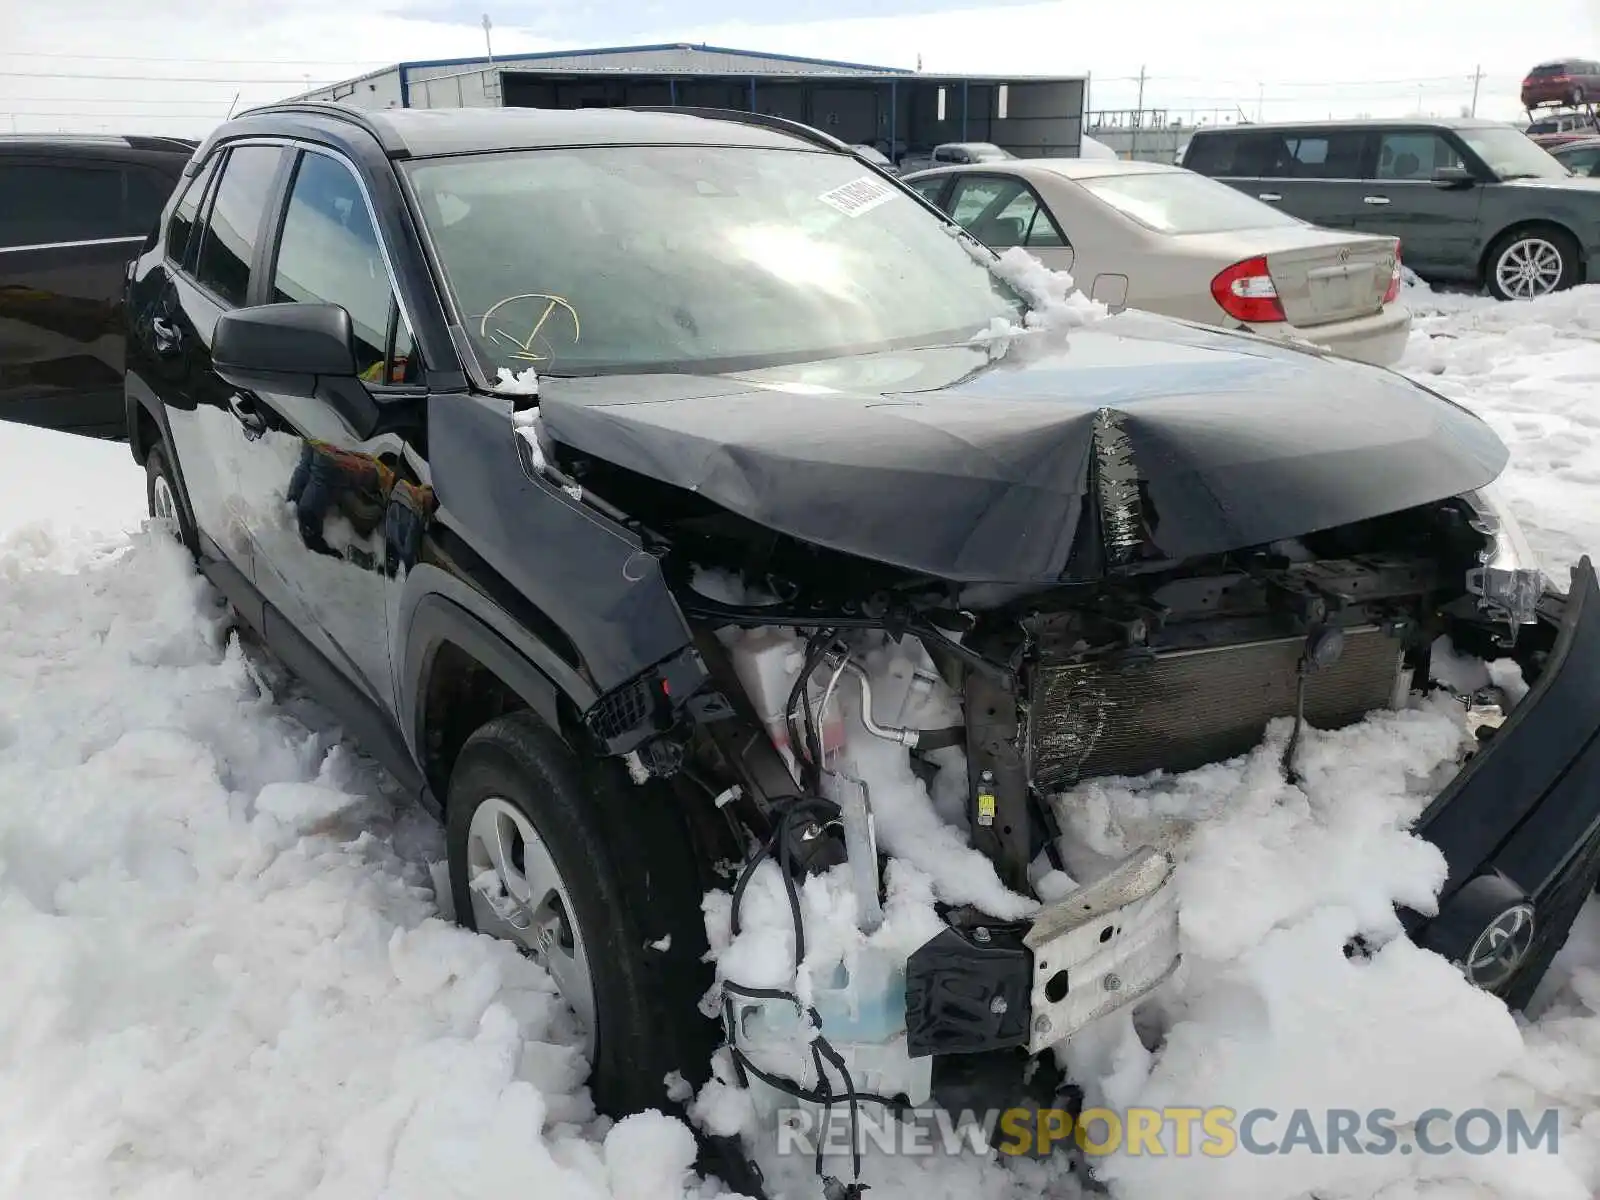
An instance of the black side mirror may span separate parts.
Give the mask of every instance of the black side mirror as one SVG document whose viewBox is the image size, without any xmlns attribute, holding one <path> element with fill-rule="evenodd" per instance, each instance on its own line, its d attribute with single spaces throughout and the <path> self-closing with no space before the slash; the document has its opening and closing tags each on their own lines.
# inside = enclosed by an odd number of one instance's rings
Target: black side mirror
<svg viewBox="0 0 1600 1200">
<path fill-rule="evenodd" d="M 1446 189 L 1469 187 L 1477 183 L 1477 178 L 1470 170 L 1464 167 L 1443 167 L 1435 169 L 1430 180 L 1435 186 Z"/>
<path fill-rule="evenodd" d="M 257 391 L 324 400 L 344 419 L 358 439 L 372 435 L 379 423 L 380 407 L 357 376 L 353 331 L 349 314 L 342 306 L 323 303 L 285 303 L 241 308 L 222 314 L 215 329 L 211 351 L 213 369 L 222 379 L 243 391 Z"/>
</svg>

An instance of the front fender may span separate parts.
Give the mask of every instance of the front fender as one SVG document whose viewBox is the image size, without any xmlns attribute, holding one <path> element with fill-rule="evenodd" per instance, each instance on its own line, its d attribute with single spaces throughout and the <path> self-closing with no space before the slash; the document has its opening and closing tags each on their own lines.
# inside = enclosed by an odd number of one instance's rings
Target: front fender
<svg viewBox="0 0 1600 1200">
<path fill-rule="evenodd" d="M 502 680 L 554 731 L 561 732 L 559 705 L 563 696 L 582 712 L 597 698 L 594 689 L 556 653 L 464 581 L 425 563 L 410 572 L 397 623 L 400 637 L 394 660 L 401 664 L 398 694 L 399 723 L 415 761 L 425 762 L 424 721 L 427 678 L 439 649 L 447 642 L 455 644 Z"/>
</svg>

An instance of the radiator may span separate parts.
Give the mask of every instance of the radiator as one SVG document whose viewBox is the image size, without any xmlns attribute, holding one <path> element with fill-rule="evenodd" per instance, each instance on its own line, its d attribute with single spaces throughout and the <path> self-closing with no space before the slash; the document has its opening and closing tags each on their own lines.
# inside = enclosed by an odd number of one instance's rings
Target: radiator
<svg viewBox="0 0 1600 1200">
<path fill-rule="evenodd" d="M 1108 775 L 1139 775 L 1158 768 L 1178 772 L 1245 753 L 1259 742 L 1270 719 L 1294 713 L 1297 669 L 1305 639 L 1289 637 L 1209 648 L 1160 653 L 1136 667 L 1114 670 L 1095 664 L 1043 665 L 1033 672 L 1026 730 L 1030 776 L 1035 786 L 1047 792 L 1063 789 L 1082 779 Z M 1348 629 L 1341 658 L 1307 678 L 1304 712 L 1308 725 L 1325 730 L 1353 723 L 1370 711 L 1394 704 L 1402 663 L 1400 642 L 1373 625 Z"/>
</svg>

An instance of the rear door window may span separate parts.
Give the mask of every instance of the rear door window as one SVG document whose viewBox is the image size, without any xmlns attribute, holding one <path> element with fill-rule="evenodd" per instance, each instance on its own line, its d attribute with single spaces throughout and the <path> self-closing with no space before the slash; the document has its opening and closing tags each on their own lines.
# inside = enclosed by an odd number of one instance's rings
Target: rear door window
<svg viewBox="0 0 1600 1200">
<path fill-rule="evenodd" d="M 963 175 L 958 180 L 949 205 L 955 220 L 986 245 L 999 250 L 1016 246 L 1061 247 L 1068 243 L 1030 186 L 1022 179 L 984 175 Z"/>
<path fill-rule="evenodd" d="M 0 208 L 0 244 L 10 248 L 141 237 L 150 234 L 172 188 L 171 182 L 162 174 L 141 165 L 111 161 L 0 161 L 0 196 L 6 198 Z"/>
<path fill-rule="evenodd" d="M 148 234 L 156 228 L 162 211 L 174 187 L 174 180 L 149 168 L 129 164 L 124 170 L 125 196 L 125 212 L 130 234 Z"/>
<path fill-rule="evenodd" d="M 6 201 L 0 208 L 0 246 L 12 248 L 120 238 L 142 231 L 131 228 L 124 212 L 123 173 L 115 164 L 35 163 L 0 163 L 0 194 Z"/>
<path fill-rule="evenodd" d="M 1328 131 L 1315 133 L 1292 133 L 1284 137 L 1279 175 L 1300 179 L 1360 179 L 1364 134 L 1359 131 Z"/>
<path fill-rule="evenodd" d="M 932 203 L 937 204 L 942 193 L 949 180 L 948 176 L 935 176 L 930 178 L 908 182 L 910 187 Z"/>
<path fill-rule="evenodd" d="M 1437 169 L 1464 167 L 1463 159 L 1453 144 L 1437 131 L 1425 130 L 1385 131 L 1379 135 L 1375 178 L 1390 181 L 1428 181 Z"/>
<path fill-rule="evenodd" d="M 1227 177 L 1261 177 L 1271 175 L 1274 162 L 1283 143 L 1282 135 L 1268 132 L 1218 132 L 1194 135 L 1183 165 L 1189 169 L 1205 175 Z"/>
<path fill-rule="evenodd" d="M 233 149 L 225 162 L 203 235 L 194 276 L 226 304 L 237 306 L 246 303 L 252 265 L 260 240 L 263 217 L 271 200 L 271 189 L 284 153 L 280 147 L 248 145 Z"/>
<path fill-rule="evenodd" d="M 193 236 L 208 187 L 216 172 L 220 156 L 212 156 L 188 185 L 168 221 L 166 236 L 166 250 L 172 263 L 183 269 L 193 269 L 194 251 L 198 249 L 198 239 Z"/>
</svg>

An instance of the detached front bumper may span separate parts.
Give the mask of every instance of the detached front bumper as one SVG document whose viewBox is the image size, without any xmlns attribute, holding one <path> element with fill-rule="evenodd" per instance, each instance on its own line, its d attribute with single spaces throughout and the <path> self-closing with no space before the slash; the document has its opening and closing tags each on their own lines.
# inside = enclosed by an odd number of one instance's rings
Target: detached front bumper
<svg viewBox="0 0 1600 1200">
<path fill-rule="evenodd" d="M 1440 847 L 1450 868 L 1436 916 L 1402 912 L 1407 931 L 1419 944 L 1457 962 L 1471 981 L 1519 1008 L 1531 997 L 1600 874 L 1600 585 L 1587 557 L 1576 567 L 1568 597 L 1546 597 L 1546 619 L 1559 625 L 1554 644 L 1538 680 L 1499 728 L 1425 811 L 1415 831 Z M 912 1056 L 964 1054 L 1019 1048 L 1034 1054 L 1105 1013 L 1134 1002 L 1164 981 L 1178 965 L 1177 912 L 1169 859 L 1144 849 L 1131 856 L 1110 876 L 1049 906 L 1034 921 L 946 929 L 910 956 L 906 977 L 908 1049 Z"/>
<path fill-rule="evenodd" d="M 1485 745 L 1430 805 L 1418 822 L 1417 832 L 1440 847 L 1450 868 L 1436 917 L 1405 914 L 1408 930 L 1418 943 L 1460 963 L 1470 978 L 1517 1008 L 1526 1003 L 1569 933 L 1578 912 L 1600 878 L 1600 594 L 1595 572 L 1587 556 L 1573 569 L 1570 593 L 1559 601 L 1559 631 L 1540 678 Z"/>
</svg>

